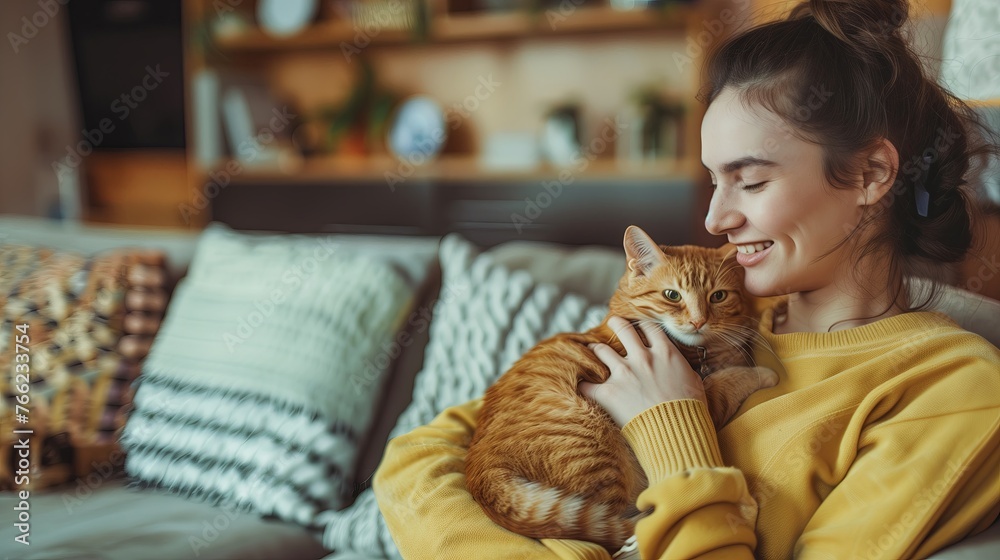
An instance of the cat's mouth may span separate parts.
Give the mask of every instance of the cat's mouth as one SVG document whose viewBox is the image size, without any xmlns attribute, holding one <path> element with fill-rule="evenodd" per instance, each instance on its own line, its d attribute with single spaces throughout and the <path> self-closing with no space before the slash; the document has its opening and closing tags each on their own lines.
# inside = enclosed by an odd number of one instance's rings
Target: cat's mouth
<svg viewBox="0 0 1000 560">
<path fill-rule="evenodd" d="M 703 330 L 696 332 L 674 332 L 665 325 L 661 323 L 662 330 L 667 334 L 668 338 L 676 344 L 684 346 L 693 347 L 703 345 L 710 335 Z"/>
</svg>

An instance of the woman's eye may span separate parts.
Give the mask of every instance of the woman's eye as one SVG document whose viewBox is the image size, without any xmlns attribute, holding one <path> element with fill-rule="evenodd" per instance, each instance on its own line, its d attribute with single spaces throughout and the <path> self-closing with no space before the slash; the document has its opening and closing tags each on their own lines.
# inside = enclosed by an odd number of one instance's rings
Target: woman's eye
<svg viewBox="0 0 1000 560">
<path fill-rule="evenodd" d="M 681 295 L 675 290 L 665 290 L 664 294 L 667 300 L 674 302 L 679 302 L 681 299 Z"/>
<path fill-rule="evenodd" d="M 714 303 L 718 303 L 724 301 L 727 296 L 727 291 L 720 290 L 715 292 L 710 295 L 710 302 Z"/>
<path fill-rule="evenodd" d="M 744 190 L 752 192 L 755 192 L 761 189 L 766 183 L 767 182 L 763 182 L 759 183 L 750 185 L 745 185 L 743 188 Z"/>
</svg>

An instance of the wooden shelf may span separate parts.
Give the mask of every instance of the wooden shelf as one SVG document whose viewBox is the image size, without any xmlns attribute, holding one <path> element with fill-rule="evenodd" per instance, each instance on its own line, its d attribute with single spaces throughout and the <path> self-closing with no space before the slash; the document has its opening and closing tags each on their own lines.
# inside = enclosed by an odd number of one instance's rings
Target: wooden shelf
<svg viewBox="0 0 1000 560">
<path fill-rule="evenodd" d="M 432 20 L 431 33 L 432 40 L 441 42 L 471 40 L 485 40 L 522 37 L 530 33 L 534 26 L 535 21 L 531 14 L 524 12 L 511 12 L 507 13 L 487 14 L 470 13 L 438 16 Z"/>
<path fill-rule="evenodd" d="M 616 10 L 608 7 L 582 8 L 567 15 L 565 19 L 550 23 L 541 15 L 538 23 L 538 31 L 560 34 L 613 31 L 628 31 L 650 29 L 682 29 L 690 23 L 690 19 L 695 12 L 691 6 L 676 4 L 653 10 Z"/>
<path fill-rule="evenodd" d="M 312 49 L 328 47 L 339 48 L 342 43 L 354 44 L 359 32 L 350 21 L 334 20 L 313 25 L 297 34 L 284 37 L 273 36 L 259 29 L 252 29 L 239 35 L 227 36 L 218 36 L 213 39 L 221 50 L 232 52 L 241 52 Z M 416 40 L 410 30 L 386 29 L 371 37 L 373 43 L 382 44 L 393 44 L 410 43 Z"/>
<path fill-rule="evenodd" d="M 427 44 L 559 36 L 589 33 L 604 33 L 662 29 L 682 29 L 689 24 L 694 8 L 684 5 L 672 5 L 669 10 L 615 10 L 608 7 L 582 8 L 550 22 L 544 13 L 533 14 L 526 12 L 455 14 L 435 16 L 431 20 Z M 358 31 L 350 21 L 335 20 L 316 24 L 295 35 L 284 37 L 274 37 L 258 29 L 251 30 L 239 35 L 215 37 L 216 44 L 221 50 L 235 53 L 242 52 L 290 51 L 304 49 L 341 48 L 342 43 L 354 44 Z M 370 36 L 371 45 L 399 45 L 420 42 L 413 31 L 406 30 L 384 30 Z"/>
<path fill-rule="evenodd" d="M 548 165 L 527 169 L 499 169 L 486 167 L 480 160 L 469 156 L 453 156 L 443 157 L 425 165 L 411 168 L 391 157 L 381 156 L 367 159 L 337 157 L 307 160 L 282 167 L 252 167 L 232 176 L 232 183 L 280 183 L 295 184 L 340 181 L 361 181 L 388 182 L 387 176 L 436 180 L 466 181 L 503 180 L 541 181 L 559 179 L 561 173 L 568 172 L 574 181 L 578 179 L 673 180 L 695 179 L 697 171 L 689 160 L 664 160 L 649 162 L 621 162 L 611 159 L 598 159 L 562 170 Z M 223 170 L 225 163 L 216 167 Z"/>
</svg>

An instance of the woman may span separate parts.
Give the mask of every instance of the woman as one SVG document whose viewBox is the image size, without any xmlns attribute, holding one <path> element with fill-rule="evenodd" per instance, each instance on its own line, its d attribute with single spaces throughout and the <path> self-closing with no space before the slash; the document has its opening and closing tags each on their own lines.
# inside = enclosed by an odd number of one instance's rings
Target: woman
<svg viewBox="0 0 1000 560">
<path fill-rule="evenodd" d="M 612 372 L 604 385 L 581 384 L 580 391 L 604 407 L 620 426 L 646 473 L 650 487 L 639 497 L 638 508 L 652 511 L 635 529 L 642 558 L 920 558 L 989 527 L 1000 511 L 1000 350 L 939 314 L 923 311 L 908 298 L 904 279 L 922 262 L 959 262 L 971 246 L 972 205 L 963 180 L 975 158 L 995 149 L 968 110 L 926 77 L 899 32 L 908 15 L 906 0 L 814 0 L 797 7 L 787 20 L 758 27 L 729 40 L 709 58 L 702 155 L 716 185 L 705 227 L 739 246 L 747 291 L 755 296 L 789 296 L 762 314 L 760 333 L 775 355 L 757 351 L 756 359 L 779 372 L 780 384 L 752 395 L 732 421 L 717 433 L 709 419 L 701 381 L 669 340 L 659 331 L 644 329 L 649 348 L 625 320 L 616 321 L 627 356 L 601 344 L 592 349 Z M 539 542 L 502 530 L 488 519 L 464 487 L 463 461 L 481 403 L 477 400 L 448 410 L 431 423 L 391 442 L 374 482 L 381 509 L 406 558 L 608 558 L 607 551 L 589 543 L 553 540 Z"/>
</svg>

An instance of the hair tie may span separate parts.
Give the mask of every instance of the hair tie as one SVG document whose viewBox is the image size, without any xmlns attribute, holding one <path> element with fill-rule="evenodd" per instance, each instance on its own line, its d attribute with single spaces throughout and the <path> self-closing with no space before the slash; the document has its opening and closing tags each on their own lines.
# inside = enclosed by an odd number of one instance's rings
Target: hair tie
<svg viewBox="0 0 1000 560">
<path fill-rule="evenodd" d="M 926 188 L 925 183 L 929 174 L 930 166 L 933 159 L 931 155 L 924 155 L 922 159 L 925 165 L 919 177 L 915 183 L 915 196 L 917 212 L 921 217 L 928 217 L 929 197 L 929 193 Z"/>
</svg>

